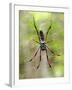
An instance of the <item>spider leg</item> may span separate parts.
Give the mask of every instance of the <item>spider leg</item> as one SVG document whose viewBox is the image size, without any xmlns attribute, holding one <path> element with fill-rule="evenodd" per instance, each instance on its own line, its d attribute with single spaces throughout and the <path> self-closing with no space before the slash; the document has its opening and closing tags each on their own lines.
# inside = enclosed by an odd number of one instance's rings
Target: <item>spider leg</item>
<svg viewBox="0 0 72 90">
<path fill-rule="evenodd" d="M 51 53 L 55 55 L 55 53 L 47 46 L 46 46 L 49 50 Z"/>
<path fill-rule="evenodd" d="M 38 37 L 38 38 L 40 42 L 40 38 L 39 33 L 35 22 L 34 15 L 33 17 L 34 27 L 35 27 Z"/>
<path fill-rule="evenodd" d="M 37 70 L 39 68 L 41 60 L 41 48 L 40 50 L 40 56 L 39 65 L 38 63 Z"/>
<path fill-rule="evenodd" d="M 33 59 L 37 54 L 39 50 L 39 47 L 38 49 L 35 53 L 34 56 L 27 62 L 31 62 Z"/>
<path fill-rule="evenodd" d="M 49 66 L 51 69 L 51 65 L 48 58 L 47 49 L 46 50 L 46 55 Z"/>
<path fill-rule="evenodd" d="M 53 51 L 47 46 L 46 46 L 53 55 L 57 55 L 53 52 L 55 51 Z M 57 56 L 60 56 L 58 53 Z"/>
<path fill-rule="evenodd" d="M 52 40 L 48 41 L 47 40 L 46 44 L 52 42 Z"/>
<path fill-rule="evenodd" d="M 41 44 L 39 42 L 33 39 L 33 41 L 34 41 L 39 44 Z"/>
<path fill-rule="evenodd" d="M 50 25 L 46 33 L 45 41 L 46 39 L 47 41 L 47 36 L 49 32 L 51 29 L 51 25 Z"/>
</svg>

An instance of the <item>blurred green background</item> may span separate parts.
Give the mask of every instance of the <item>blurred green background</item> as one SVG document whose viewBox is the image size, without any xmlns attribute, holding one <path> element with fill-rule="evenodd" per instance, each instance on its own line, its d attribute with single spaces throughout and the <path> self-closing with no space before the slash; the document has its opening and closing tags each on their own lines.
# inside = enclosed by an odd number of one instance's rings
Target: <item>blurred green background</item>
<svg viewBox="0 0 72 90">
<path fill-rule="evenodd" d="M 32 78 L 37 78 L 54 77 L 63 77 L 64 75 L 64 13 L 60 12 L 40 12 L 28 11 L 20 10 L 19 13 L 19 79 Z M 26 62 L 30 60 L 36 51 L 39 46 L 39 44 L 33 41 L 33 39 L 37 41 L 38 41 L 38 37 L 36 33 L 36 31 L 34 27 L 33 16 L 34 16 L 37 28 L 38 28 L 38 31 L 42 30 L 44 33 L 45 36 L 47 31 L 47 30 L 50 25 L 51 25 L 51 30 L 50 30 L 48 35 L 47 38 L 48 41 L 52 41 L 48 43 L 48 47 L 54 51 L 56 55 L 53 55 L 48 51 L 49 60 L 51 61 L 52 69 L 49 68 L 45 55 L 44 57 L 44 61 L 42 58 L 39 69 L 37 70 L 34 68 L 38 65 L 39 61 L 39 51 L 38 54 L 35 59 L 31 62 Z M 57 56 L 58 53 L 61 56 Z M 46 52 L 42 53 L 43 54 Z"/>
</svg>

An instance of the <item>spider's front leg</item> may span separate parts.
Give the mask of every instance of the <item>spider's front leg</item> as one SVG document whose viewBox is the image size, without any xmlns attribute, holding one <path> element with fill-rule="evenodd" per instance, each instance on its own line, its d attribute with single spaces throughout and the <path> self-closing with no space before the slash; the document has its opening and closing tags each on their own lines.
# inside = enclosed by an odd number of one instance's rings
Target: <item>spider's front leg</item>
<svg viewBox="0 0 72 90">
<path fill-rule="evenodd" d="M 37 54 L 39 50 L 39 47 L 38 49 L 34 55 L 28 62 L 31 62 L 33 59 Z"/>
<path fill-rule="evenodd" d="M 47 46 L 46 46 L 53 55 L 61 56 L 59 54 L 55 54 L 54 51 L 53 51 Z"/>
<path fill-rule="evenodd" d="M 40 56 L 39 65 L 38 63 L 37 70 L 39 68 L 41 60 L 41 48 L 40 50 Z"/>
<path fill-rule="evenodd" d="M 51 65 L 48 58 L 47 48 L 46 50 L 46 55 L 49 66 L 51 69 Z"/>
</svg>

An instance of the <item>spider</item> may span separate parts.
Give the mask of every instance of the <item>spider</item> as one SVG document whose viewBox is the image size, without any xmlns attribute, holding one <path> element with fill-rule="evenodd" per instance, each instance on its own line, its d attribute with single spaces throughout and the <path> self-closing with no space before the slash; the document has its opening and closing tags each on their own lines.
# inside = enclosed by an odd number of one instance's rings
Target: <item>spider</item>
<svg viewBox="0 0 72 90">
<path fill-rule="evenodd" d="M 50 42 L 50 41 L 46 42 L 47 38 L 47 36 L 49 32 L 51 29 L 51 24 L 49 27 L 46 33 L 46 37 L 44 37 L 44 34 L 42 30 L 38 31 L 35 21 L 34 17 L 33 15 L 33 20 L 34 24 L 33 22 L 34 26 L 34 27 L 36 31 L 38 38 L 39 42 L 34 40 L 35 42 L 39 43 L 40 46 L 39 47 L 37 50 L 34 55 L 28 62 L 31 62 L 36 56 L 40 48 L 40 58 L 39 63 L 37 67 L 37 70 L 39 68 L 41 60 L 41 51 L 46 51 L 46 56 L 49 67 L 52 68 L 51 64 L 48 57 L 48 49 L 52 54 L 56 55 L 55 54 L 47 45 L 48 42 Z M 59 55 L 58 54 L 58 56 L 59 56 Z"/>
</svg>

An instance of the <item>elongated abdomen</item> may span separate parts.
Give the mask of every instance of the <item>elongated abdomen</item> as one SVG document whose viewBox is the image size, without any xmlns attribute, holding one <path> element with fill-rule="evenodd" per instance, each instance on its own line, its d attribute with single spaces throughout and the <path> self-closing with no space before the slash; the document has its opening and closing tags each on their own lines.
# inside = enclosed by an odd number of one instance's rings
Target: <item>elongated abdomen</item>
<svg viewBox="0 0 72 90">
<path fill-rule="evenodd" d="M 43 31 L 40 31 L 40 38 L 43 42 L 44 40 L 44 36 Z"/>
</svg>

